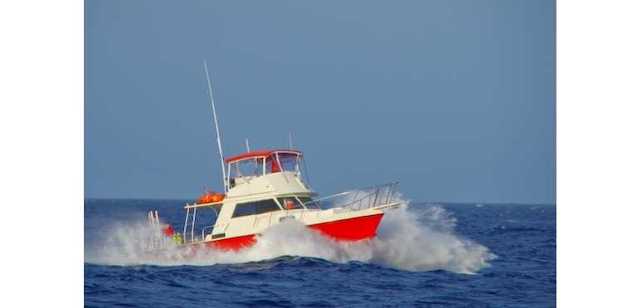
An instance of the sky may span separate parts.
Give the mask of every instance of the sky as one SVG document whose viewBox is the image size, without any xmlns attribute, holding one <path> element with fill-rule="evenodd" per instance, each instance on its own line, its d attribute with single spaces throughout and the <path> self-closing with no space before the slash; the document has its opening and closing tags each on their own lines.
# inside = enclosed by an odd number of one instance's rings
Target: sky
<svg viewBox="0 0 640 308">
<path fill-rule="evenodd" d="M 555 203 L 555 131 L 555 1 L 510 0 L 362 1 L 85 1 L 85 198 L 196 198 L 206 187 L 221 190 L 221 171 L 202 61 L 206 58 L 212 78 L 225 156 L 241 153 L 247 137 L 252 149 L 286 147 L 292 131 L 294 146 L 304 152 L 311 186 L 321 195 L 398 180 L 404 197 L 414 201 L 496 203 Z"/>
</svg>

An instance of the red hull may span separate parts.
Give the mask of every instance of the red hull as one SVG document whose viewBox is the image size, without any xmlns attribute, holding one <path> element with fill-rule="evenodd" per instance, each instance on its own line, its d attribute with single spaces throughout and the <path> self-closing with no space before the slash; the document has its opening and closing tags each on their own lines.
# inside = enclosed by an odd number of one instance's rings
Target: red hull
<svg viewBox="0 0 640 308">
<path fill-rule="evenodd" d="M 375 237 L 378 226 L 383 216 L 383 213 L 372 215 L 340 220 L 317 224 L 308 226 L 326 236 L 338 241 L 355 241 L 369 239 Z M 256 241 L 256 235 L 247 235 L 208 242 L 205 244 L 209 247 L 218 249 L 235 251 L 252 246 Z"/>
<path fill-rule="evenodd" d="M 341 220 L 312 225 L 308 226 L 329 237 L 339 241 L 355 241 L 372 238 L 376 235 L 377 228 L 383 216 L 383 213 L 373 215 Z"/>
</svg>

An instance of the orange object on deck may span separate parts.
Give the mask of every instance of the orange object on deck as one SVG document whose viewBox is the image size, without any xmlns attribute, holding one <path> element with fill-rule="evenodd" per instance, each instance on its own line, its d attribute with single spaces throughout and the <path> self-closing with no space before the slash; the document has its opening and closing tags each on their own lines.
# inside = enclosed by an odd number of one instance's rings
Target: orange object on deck
<svg viewBox="0 0 640 308">
<path fill-rule="evenodd" d="M 199 197 L 197 201 L 198 204 L 202 204 L 209 203 L 218 202 L 222 201 L 225 197 L 225 195 L 221 193 L 211 192 L 206 192 L 206 193 Z"/>
</svg>

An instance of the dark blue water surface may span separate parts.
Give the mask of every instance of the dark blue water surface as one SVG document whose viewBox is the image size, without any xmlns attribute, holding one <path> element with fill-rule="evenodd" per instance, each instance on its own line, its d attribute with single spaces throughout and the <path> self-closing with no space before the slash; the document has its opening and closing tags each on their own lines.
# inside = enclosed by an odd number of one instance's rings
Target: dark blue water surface
<svg viewBox="0 0 640 308">
<path fill-rule="evenodd" d="M 457 237 L 467 239 L 487 248 L 494 257 L 487 261 L 489 265 L 478 269 L 474 274 L 458 273 L 445 266 L 428 269 L 408 269 L 379 262 L 364 262 L 360 261 L 332 262 L 319 257 L 301 257 L 289 255 L 244 263 L 225 264 L 217 263 L 192 265 L 136 264 L 125 265 L 93 260 L 95 255 L 108 246 L 103 240 L 116 224 L 144 220 L 148 209 L 159 209 L 162 218 L 180 229 L 184 219 L 182 208 L 184 201 L 134 200 L 86 200 L 85 205 L 85 274 L 84 293 L 86 306 L 189 307 L 245 306 L 351 306 L 504 307 L 555 307 L 556 293 L 556 209 L 554 205 L 505 205 L 441 204 L 437 206 L 446 210 L 450 220 L 456 222 L 453 233 Z M 415 203 L 410 205 L 409 212 L 416 216 L 427 215 L 419 209 L 435 205 Z M 414 235 L 408 235 L 405 245 L 410 245 Z M 424 251 L 425 256 L 436 252 Z"/>
</svg>

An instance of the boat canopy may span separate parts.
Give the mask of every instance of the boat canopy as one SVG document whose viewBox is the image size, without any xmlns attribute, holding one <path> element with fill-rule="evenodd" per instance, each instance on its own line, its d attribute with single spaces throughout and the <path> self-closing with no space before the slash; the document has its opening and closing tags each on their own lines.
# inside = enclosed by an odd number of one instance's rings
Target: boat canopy
<svg viewBox="0 0 640 308">
<path fill-rule="evenodd" d="M 282 150 L 259 150 L 246 152 L 241 154 L 225 158 L 225 163 L 231 163 L 243 160 L 254 158 L 266 158 L 270 156 L 274 156 L 275 154 L 288 155 L 302 156 L 302 152 L 297 150 L 289 149 Z"/>
<path fill-rule="evenodd" d="M 300 162 L 302 158 L 302 152 L 295 150 L 287 149 L 285 150 L 262 150 L 252 151 L 226 158 L 225 161 L 228 165 L 229 178 L 234 178 L 252 176 L 259 176 L 271 173 L 276 173 L 284 171 L 288 171 L 300 173 Z"/>
</svg>

